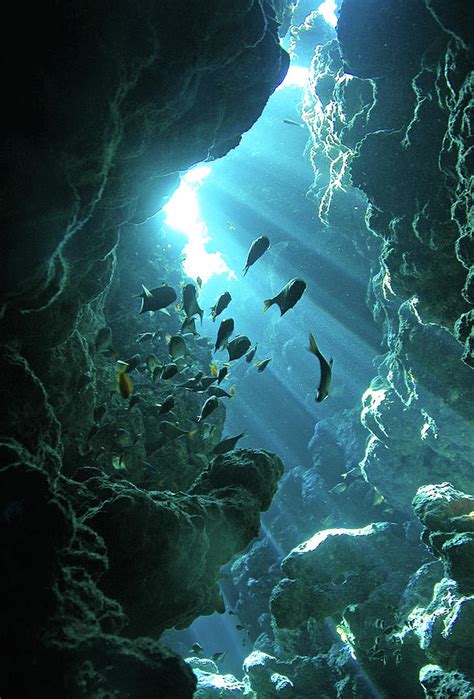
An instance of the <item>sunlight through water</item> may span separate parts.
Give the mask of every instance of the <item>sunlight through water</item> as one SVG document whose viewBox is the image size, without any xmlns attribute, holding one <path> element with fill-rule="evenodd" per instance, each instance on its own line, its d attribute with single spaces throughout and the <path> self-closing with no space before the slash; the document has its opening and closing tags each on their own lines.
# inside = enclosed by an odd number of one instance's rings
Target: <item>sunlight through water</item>
<svg viewBox="0 0 474 699">
<path fill-rule="evenodd" d="M 165 224 L 186 236 L 188 240 L 182 251 L 185 256 L 183 263 L 184 272 L 190 277 L 195 278 L 199 276 L 204 284 L 214 275 L 227 274 L 227 278 L 235 278 L 235 273 L 229 267 L 223 258 L 221 252 L 209 252 L 205 247 L 213 240 L 208 232 L 208 228 L 201 215 L 198 196 L 198 191 L 204 180 L 211 172 L 211 168 L 207 166 L 199 166 L 188 171 L 182 178 L 178 188 L 169 201 L 163 208 L 166 214 Z"/>
</svg>

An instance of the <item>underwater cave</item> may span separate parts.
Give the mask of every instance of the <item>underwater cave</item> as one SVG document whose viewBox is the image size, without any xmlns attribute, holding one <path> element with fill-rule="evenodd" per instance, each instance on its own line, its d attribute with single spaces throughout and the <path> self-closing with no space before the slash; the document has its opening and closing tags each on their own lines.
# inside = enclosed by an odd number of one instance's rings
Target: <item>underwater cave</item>
<svg viewBox="0 0 474 699">
<path fill-rule="evenodd" d="M 474 699 L 474 522 L 473 49 L 474 5 L 463 0 L 125 0 L 118 3 L 74 1 L 11 6 L 3 12 L 2 257 L 0 304 L 2 371 L 1 465 L 2 639 L 1 699 L 203 699 L 243 697 L 250 699 Z"/>
</svg>

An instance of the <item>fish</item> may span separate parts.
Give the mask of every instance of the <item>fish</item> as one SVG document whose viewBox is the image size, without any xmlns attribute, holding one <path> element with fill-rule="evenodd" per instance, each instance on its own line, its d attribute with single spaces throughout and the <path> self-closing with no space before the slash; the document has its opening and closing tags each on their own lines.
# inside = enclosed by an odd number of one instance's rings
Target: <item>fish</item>
<svg viewBox="0 0 474 699">
<path fill-rule="evenodd" d="M 196 387 L 200 386 L 200 383 L 203 376 L 203 372 L 201 371 L 200 371 L 192 378 L 181 384 L 178 384 L 178 387 L 183 388 L 190 390 L 194 390 Z"/>
<path fill-rule="evenodd" d="M 212 661 L 217 662 L 221 660 L 226 655 L 226 651 L 221 651 L 223 652 L 217 652 L 212 655 L 211 658 Z"/>
<path fill-rule="evenodd" d="M 205 402 L 202 407 L 201 412 L 196 421 L 199 423 L 203 421 L 207 417 L 218 407 L 219 403 L 218 398 L 214 396 L 210 396 Z"/>
<path fill-rule="evenodd" d="M 200 381 L 199 390 L 203 392 L 207 390 L 211 385 L 217 381 L 217 377 L 213 376 L 203 376 Z"/>
<path fill-rule="evenodd" d="M 186 317 L 183 322 L 181 326 L 181 332 L 183 335 L 186 334 L 199 335 L 199 334 L 196 329 L 196 322 L 194 317 L 190 318 Z"/>
<path fill-rule="evenodd" d="M 210 366 L 209 366 L 211 373 L 211 375 L 217 377 L 219 372 L 218 365 L 217 366 L 216 362 L 211 362 Z"/>
<path fill-rule="evenodd" d="M 112 331 L 109 326 L 105 326 L 99 330 L 96 336 L 95 341 L 95 348 L 97 352 L 103 352 L 111 349 L 112 343 Z"/>
<path fill-rule="evenodd" d="M 179 370 L 177 365 L 175 364 L 177 363 L 169 363 L 163 367 L 160 378 L 164 380 L 167 380 L 173 377 L 177 374 Z"/>
<path fill-rule="evenodd" d="M 243 356 L 247 352 L 251 345 L 251 341 L 247 336 L 243 335 L 238 335 L 230 342 L 228 344 L 226 348 L 228 352 L 229 356 L 229 361 L 237 360 Z"/>
<path fill-rule="evenodd" d="M 161 370 L 162 365 L 160 361 L 156 355 L 155 354 L 151 354 L 147 356 L 146 361 L 146 365 L 149 371 L 152 375 L 153 377 L 155 370 L 155 369 L 160 368 Z"/>
<path fill-rule="evenodd" d="M 374 624 L 373 624 L 375 628 L 383 630 L 385 627 L 385 622 L 383 619 L 379 618 L 377 619 L 375 619 Z"/>
<path fill-rule="evenodd" d="M 347 488 L 347 484 L 342 482 L 340 483 L 339 483 L 329 490 L 330 493 L 338 494 L 342 494 Z"/>
<path fill-rule="evenodd" d="M 270 239 L 266 236 L 261 236 L 252 242 L 248 253 L 247 258 L 243 272 L 243 276 L 245 276 L 248 270 L 265 252 L 269 248 L 270 244 Z"/>
<path fill-rule="evenodd" d="M 172 440 L 179 438 L 184 437 L 192 438 L 196 432 L 196 430 L 191 430 L 191 431 L 182 429 L 175 423 L 164 420 L 160 422 L 159 428 L 163 435 Z"/>
<path fill-rule="evenodd" d="M 135 405 L 137 405 L 140 400 L 140 393 L 135 393 L 135 394 L 131 396 L 128 407 L 129 412 Z"/>
<path fill-rule="evenodd" d="M 216 317 L 220 315 L 227 307 L 232 299 L 231 294 L 226 291 L 219 298 L 216 303 L 211 309 L 211 315 L 212 321 L 215 321 Z"/>
<path fill-rule="evenodd" d="M 170 411 L 171 411 L 175 404 L 175 400 L 173 395 L 168 395 L 163 402 L 163 403 L 160 404 L 158 403 L 154 406 L 159 408 L 159 412 L 160 414 L 164 414 Z"/>
<path fill-rule="evenodd" d="M 197 292 L 196 287 L 190 283 L 185 285 L 182 292 L 183 304 L 182 304 L 187 317 L 190 318 L 196 315 L 199 315 L 202 324 L 204 312 L 199 306 L 197 299 Z"/>
<path fill-rule="evenodd" d="M 221 455 L 233 450 L 235 447 L 238 441 L 246 435 L 246 432 L 243 432 L 238 435 L 231 437 L 226 438 L 221 441 L 214 447 L 213 452 L 216 455 Z"/>
<path fill-rule="evenodd" d="M 319 361 L 321 374 L 320 381 L 317 392 L 316 402 L 321 402 L 328 397 L 332 376 L 333 359 L 331 358 L 328 363 L 319 350 L 314 337 L 311 333 L 309 339 L 310 344 L 307 349 L 317 357 Z"/>
<path fill-rule="evenodd" d="M 175 302 L 177 297 L 176 292 L 173 288 L 164 284 L 160 287 L 149 289 L 142 284 L 142 292 L 134 297 L 137 298 L 141 298 L 142 302 L 139 314 L 149 311 L 156 311 L 164 309 L 171 304 Z"/>
<path fill-rule="evenodd" d="M 224 380 L 228 373 L 228 368 L 225 366 L 220 369 L 217 377 L 217 381 L 218 385 Z"/>
<path fill-rule="evenodd" d="M 291 119 L 283 119 L 283 123 L 296 126 L 298 127 L 305 128 L 305 126 L 303 123 L 297 122 Z"/>
<path fill-rule="evenodd" d="M 120 428 L 114 433 L 114 437 L 116 445 L 122 449 L 126 449 L 131 447 L 136 442 L 135 438 L 131 435 L 129 431 L 122 428 Z"/>
<path fill-rule="evenodd" d="M 141 362 L 141 358 L 139 354 L 136 354 L 131 357 L 125 360 L 128 365 L 127 369 L 126 370 L 128 373 L 133 370 L 137 368 L 140 364 Z"/>
<path fill-rule="evenodd" d="M 250 349 L 245 356 L 246 361 L 247 363 L 251 363 L 256 353 L 257 349 L 257 343 L 256 343 L 253 348 Z"/>
<path fill-rule="evenodd" d="M 136 339 L 136 343 L 139 343 L 153 340 L 155 336 L 155 332 L 146 332 L 139 334 Z"/>
<path fill-rule="evenodd" d="M 202 289 L 202 286 L 203 282 L 201 277 L 199 275 L 196 279 L 196 282 L 200 289 L 201 287 Z"/>
<path fill-rule="evenodd" d="M 199 643 L 196 643 L 191 646 L 190 651 L 191 652 L 194 654 L 198 654 L 202 653 L 204 649 L 203 648 Z"/>
<path fill-rule="evenodd" d="M 258 372 L 263 372 L 271 361 L 273 359 L 269 358 L 266 358 L 268 359 L 257 361 L 255 364 L 256 367 Z"/>
<path fill-rule="evenodd" d="M 234 330 L 234 321 L 231 317 L 230 319 L 222 320 L 220 324 L 215 345 L 214 348 L 214 352 L 222 348 L 232 334 Z"/>
<path fill-rule="evenodd" d="M 116 389 L 124 399 L 128 399 L 133 391 L 133 383 L 131 378 L 126 372 L 127 366 L 126 362 L 120 362 L 117 362 Z"/>
<path fill-rule="evenodd" d="M 175 360 L 181 357 L 184 357 L 188 350 L 187 347 L 186 342 L 181 335 L 175 335 L 169 336 L 168 345 L 168 350 L 170 355 L 173 360 Z"/>
<path fill-rule="evenodd" d="M 225 397 L 232 398 L 233 394 L 226 391 L 220 387 L 211 385 L 208 389 L 208 395 L 222 398 Z M 235 388 L 234 391 L 235 393 Z"/>
<path fill-rule="evenodd" d="M 289 310 L 295 306 L 300 299 L 306 288 L 306 284 L 303 280 L 295 278 L 289 281 L 285 287 L 274 297 L 264 301 L 264 314 L 272 305 L 276 304 L 279 306 L 281 315 L 282 316 Z"/>
</svg>

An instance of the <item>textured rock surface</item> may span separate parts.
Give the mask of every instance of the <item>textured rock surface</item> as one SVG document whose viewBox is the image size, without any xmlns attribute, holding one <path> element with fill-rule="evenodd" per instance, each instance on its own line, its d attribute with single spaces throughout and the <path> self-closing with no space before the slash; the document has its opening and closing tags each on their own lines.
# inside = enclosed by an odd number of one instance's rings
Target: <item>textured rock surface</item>
<svg viewBox="0 0 474 699">
<path fill-rule="evenodd" d="M 474 696 L 474 685 L 469 682 L 461 673 L 455 672 L 444 672 L 439 666 L 433 665 L 427 665 L 420 670 L 420 681 L 427 699 L 449 699 L 447 698 L 472 699 Z"/>
</svg>

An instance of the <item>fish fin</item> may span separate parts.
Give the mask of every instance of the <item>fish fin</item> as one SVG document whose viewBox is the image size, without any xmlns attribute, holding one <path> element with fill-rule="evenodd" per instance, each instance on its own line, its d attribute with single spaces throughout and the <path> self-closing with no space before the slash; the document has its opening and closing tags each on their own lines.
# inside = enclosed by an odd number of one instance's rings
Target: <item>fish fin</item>
<svg viewBox="0 0 474 699">
<path fill-rule="evenodd" d="M 263 313 L 266 313 L 267 311 L 271 306 L 274 303 L 273 299 L 267 299 L 265 300 L 264 301 L 264 308 Z"/>
<path fill-rule="evenodd" d="M 243 278 L 246 274 L 249 268 L 250 267 L 246 265 L 243 270 L 243 276 L 242 274 Z"/>
<path fill-rule="evenodd" d="M 310 344 L 307 350 L 317 356 L 320 354 L 316 341 L 313 335 L 310 332 L 309 337 L 309 342 Z"/>
<path fill-rule="evenodd" d="M 169 311 L 165 308 L 161 308 L 163 309 L 159 309 L 159 312 L 163 313 L 163 314 L 168 316 L 170 317 L 171 315 Z"/>
<path fill-rule="evenodd" d="M 329 364 L 332 368 L 334 361 L 332 357 L 331 357 L 329 361 Z"/>
</svg>

